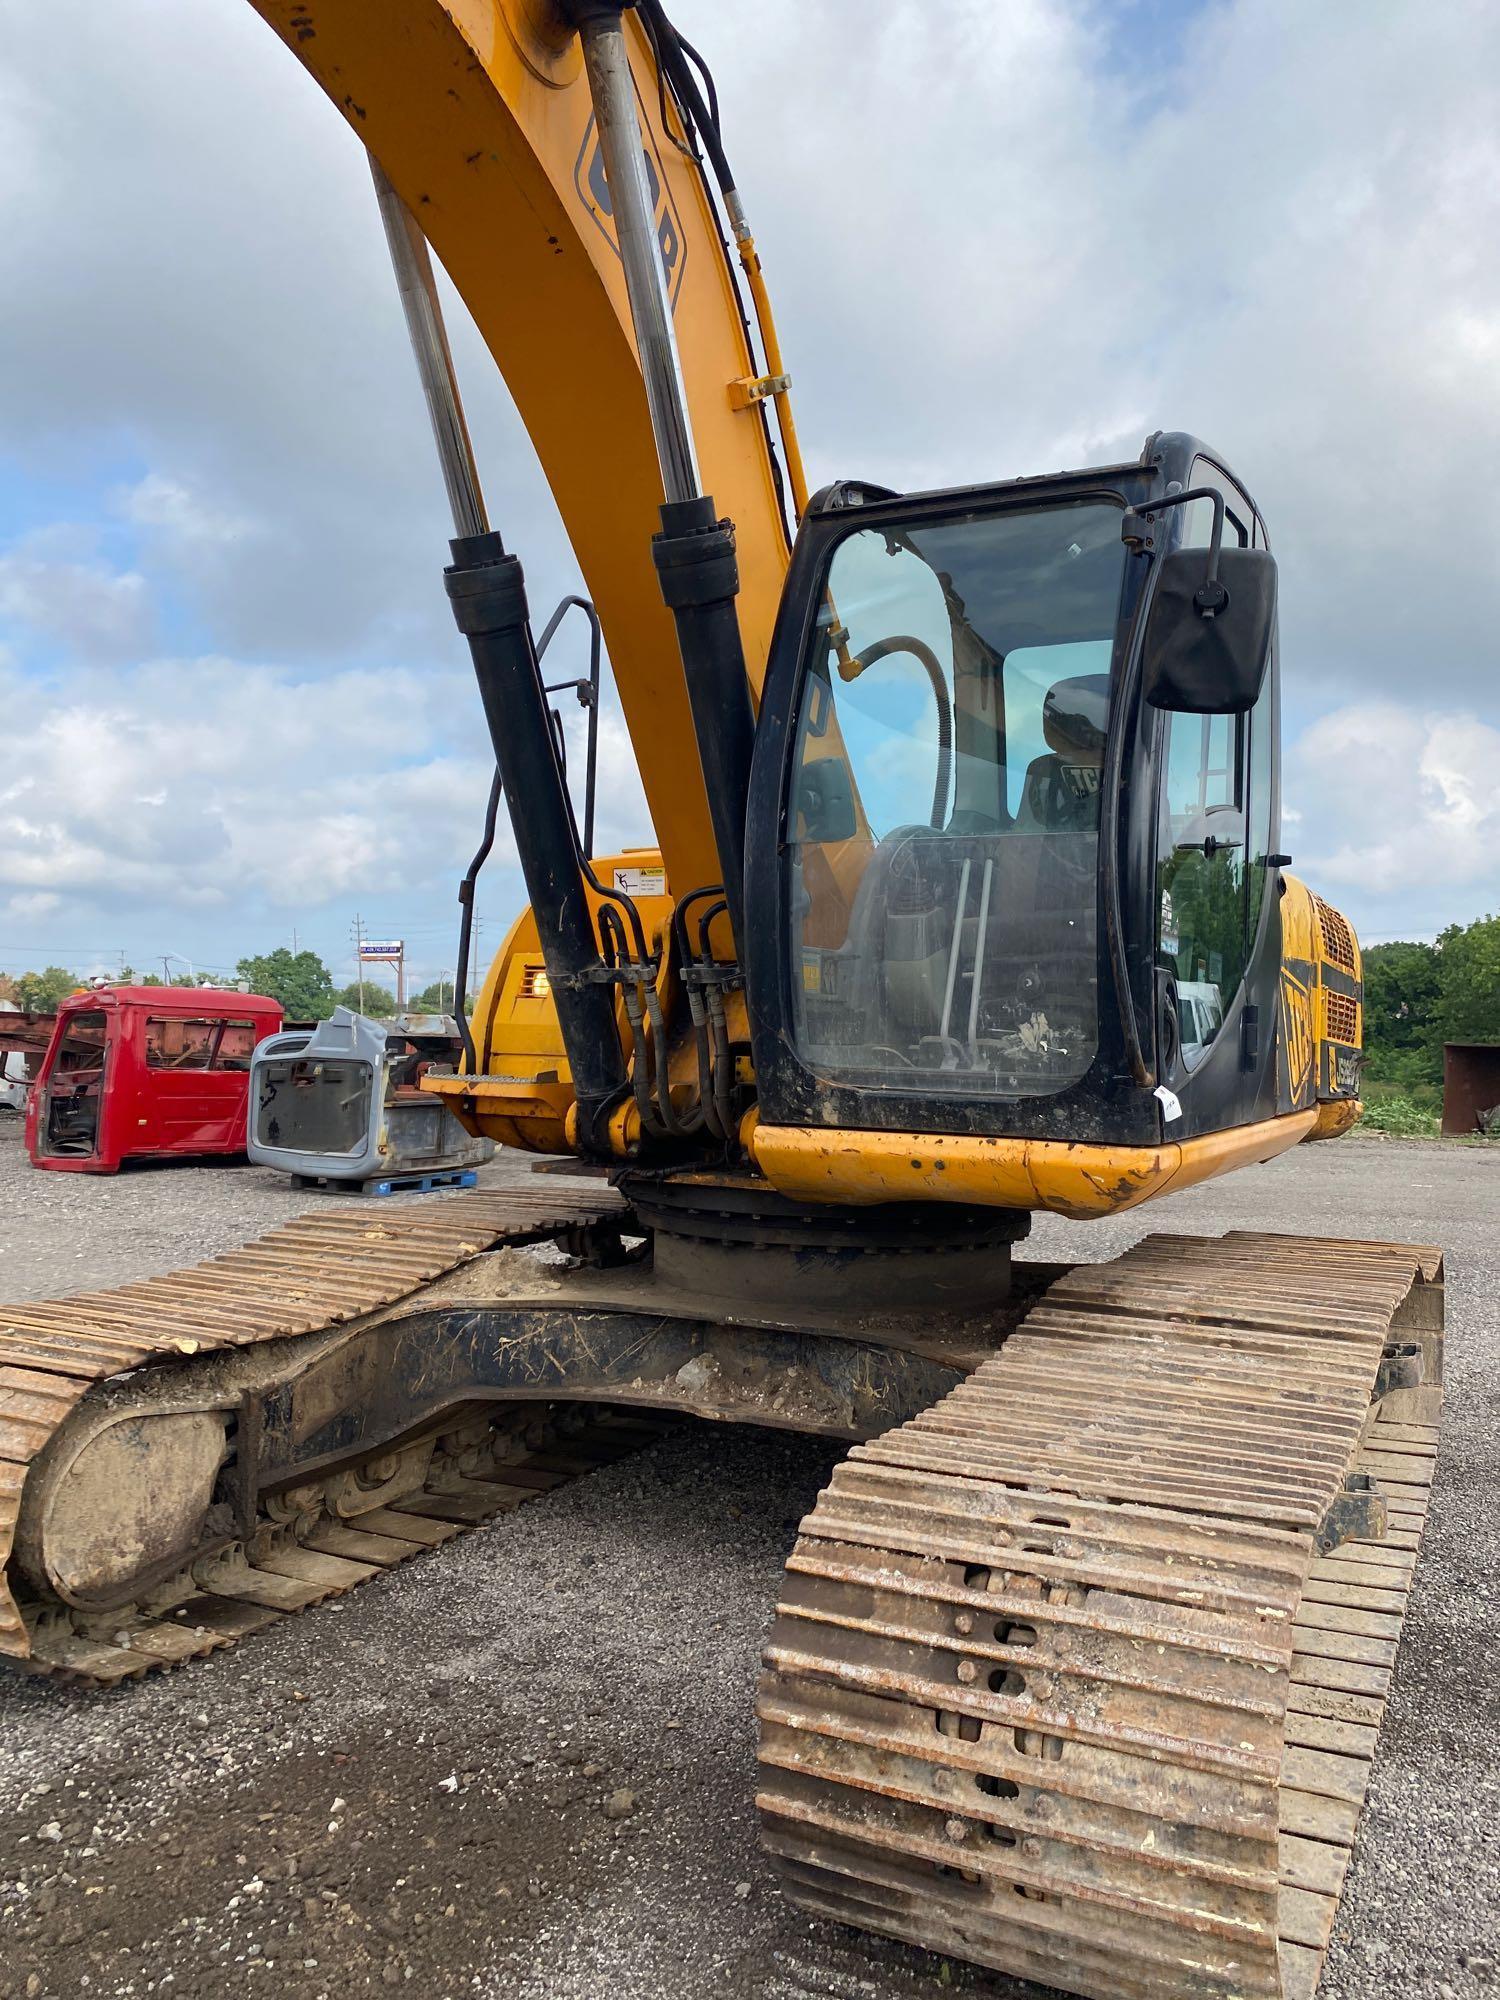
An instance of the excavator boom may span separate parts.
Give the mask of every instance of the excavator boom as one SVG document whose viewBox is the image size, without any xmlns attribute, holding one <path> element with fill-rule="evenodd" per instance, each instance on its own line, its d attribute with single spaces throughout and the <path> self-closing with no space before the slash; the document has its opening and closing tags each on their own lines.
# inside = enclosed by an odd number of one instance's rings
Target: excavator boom
<svg viewBox="0 0 1500 2000">
<path fill-rule="evenodd" d="M 718 879 L 718 863 L 673 626 L 648 561 L 664 490 L 638 361 L 600 139 L 577 34 L 540 0 L 251 0 L 368 148 L 456 286 L 496 362 L 531 438 L 600 619 L 668 880 L 688 886 Z M 755 685 L 766 658 L 789 552 L 788 507 L 756 384 L 762 382 L 710 190 L 658 75 L 644 29 L 632 11 L 623 26 L 703 484 L 735 525 L 746 658 Z"/>
</svg>

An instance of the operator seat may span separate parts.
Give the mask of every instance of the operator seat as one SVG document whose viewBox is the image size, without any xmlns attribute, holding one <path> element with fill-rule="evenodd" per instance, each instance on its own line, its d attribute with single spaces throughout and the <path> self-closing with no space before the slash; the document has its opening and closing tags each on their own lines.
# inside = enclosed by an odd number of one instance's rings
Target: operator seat
<svg viewBox="0 0 1500 2000">
<path fill-rule="evenodd" d="M 990 880 L 983 958 L 985 993 L 1004 998 L 1026 979 L 1028 993 L 1055 1025 L 1071 1010 L 1092 1017 L 1095 970 L 1095 881 L 1101 776 L 1107 731 L 1109 676 L 1087 675 L 1059 681 L 1050 688 L 1043 703 L 1043 732 L 1050 751 L 1030 762 L 1016 819 L 1008 828 L 966 813 L 940 830 L 919 824 L 896 827 L 875 846 L 856 891 L 835 986 L 843 1019 L 838 1036 L 887 1055 L 938 1034 L 962 893 L 962 925 L 952 1022 L 967 1023 L 973 968 L 981 956 L 978 919 L 986 871 Z"/>
<path fill-rule="evenodd" d="M 1050 750 L 1029 764 L 1014 825 L 1017 832 L 1050 833 L 1094 832 L 1098 829 L 1100 792 L 1107 736 L 1110 680 L 1107 674 L 1078 676 L 1054 683 L 1043 700 L 1042 734 Z"/>
</svg>

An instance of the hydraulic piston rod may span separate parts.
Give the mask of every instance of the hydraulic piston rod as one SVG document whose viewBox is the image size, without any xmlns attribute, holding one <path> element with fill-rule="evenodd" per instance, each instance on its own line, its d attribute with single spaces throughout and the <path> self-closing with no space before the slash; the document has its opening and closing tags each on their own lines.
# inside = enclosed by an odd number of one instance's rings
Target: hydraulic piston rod
<svg viewBox="0 0 1500 2000">
<path fill-rule="evenodd" d="M 489 525 L 472 445 L 466 422 L 425 236 L 372 153 L 369 161 L 394 273 L 429 415 L 457 538 L 486 534 Z"/>
<path fill-rule="evenodd" d="M 666 273 L 663 263 L 619 0 L 563 0 L 564 8 L 579 30 L 665 499 L 653 552 L 665 601 L 674 613 L 731 926 L 739 953 L 745 950 L 743 907 L 745 827 L 754 723 L 735 602 L 739 585 L 732 523 L 718 518 L 711 498 L 702 492 Z"/>
<path fill-rule="evenodd" d="M 588 79 L 640 363 L 667 502 L 696 500 L 702 492 L 668 287 L 661 251 L 618 1 L 612 5 L 587 2 L 572 9 L 579 21 Z"/>
<path fill-rule="evenodd" d="M 569 806 L 534 646 L 521 566 L 489 526 L 425 237 L 373 155 L 371 167 L 385 231 L 454 521 L 453 563 L 444 576 L 455 618 L 469 645 L 528 894 L 538 928 L 578 1104 L 583 1144 L 591 1148 L 597 1118 L 626 1086 L 624 1058 L 585 890 Z M 473 1068 L 473 1047 L 465 1032 L 466 1057 Z"/>
</svg>

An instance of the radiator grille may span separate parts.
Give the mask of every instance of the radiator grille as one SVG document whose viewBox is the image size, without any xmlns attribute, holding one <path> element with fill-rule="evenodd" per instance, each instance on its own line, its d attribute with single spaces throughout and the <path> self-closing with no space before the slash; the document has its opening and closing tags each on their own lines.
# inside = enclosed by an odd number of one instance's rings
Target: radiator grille
<svg viewBox="0 0 1500 2000">
<path fill-rule="evenodd" d="M 1316 895 L 1314 901 L 1320 926 L 1324 955 L 1331 962 L 1352 975 L 1356 969 L 1355 946 L 1352 930 L 1343 915 Z"/>
<path fill-rule="evenodd" d="M 1359 1003 L 1352 997 L 1324 990 L 1325 1037 L 1332 1042 L 1348 1046 L 1357 1046 L 1359 1039 Z"/>
</svg>

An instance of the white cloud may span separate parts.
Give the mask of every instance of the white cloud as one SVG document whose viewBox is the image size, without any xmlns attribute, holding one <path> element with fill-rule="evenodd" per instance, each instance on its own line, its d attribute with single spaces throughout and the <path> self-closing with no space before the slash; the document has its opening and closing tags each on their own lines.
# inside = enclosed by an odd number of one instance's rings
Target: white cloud
<svg viewBox="0 0 1500 2000">
<path fill-rule="evenodd" d="M 1341 707 L 1308 728 L 1291 750 L 1286 781 L 1294 797 L 1298 831 L 1297 870 L 1336 899 L 1351 892 L 1402 918 L 1419 933 L 1431 933 L 1448 921 L 1500 907 L 1500 731 L 1471 714 L 1417 711 L 1388 700 Z"/>
<path fill-rule="evenodd" d="M 214 506 L 180 482 L 155 471 L 116 495 L 118 509 L 126 518 L 142 526 L 163 531 L 188 545 L 231 543 L 244 537 L 249 525 L 244 518 Z"/>
<path fill-rule="evenodd" d="M 18 924 L 40 921 L 51 916 L 62 907 L 62 899 L 59 894 L 49 891 L 16 894 L 7 898 L 3 906 L 5 921 Z"/>
<path fill-rule="evenodd" d="M 136 571 L 119 572 L 90 556 L 91 535 L 58 527 L 24 536 L 0 554 L 0 618 L 59 642 L 85 658 L 105 660 L 129 658 L 151 643 L 155 627 L 155 613 L 145 577 Z"/>
<path fill-rule="evenodd" d="M 391 930 L 418 932 L 414 965 L 451 965 L 454 885 L 478 842 L 491 772 L 488 737 L 478 721 L 454 748 L 448 720 L 477 706 L 467 668 L 460 662 L 437 670 L 357 669 L 308 681 L 281 669 L 213 658 L 155 660 L 113 675 L 83 668 L 57 675 L 45 690 L 0 670 L 0 704 L 7 714 L 7 756 L 0 781 L 0 933 L 25 939 L 59 921 L 140 941 L 138 954 L 159 953 L 163 939 L 197 941 L 198 957 L 231 963 L 271 926 L 276 937 L 311 922 L 331 963 L 339 961 L 347 917 L 359 905 L 387 910 Z M 649 825 L 624 723 L 611 703 L 600 716 L 597 852 L 650 841 Z M 518 908 L 522 894 L 509 822 L 502 813 L 480 901 L 493 920 Z M 563 711 L 574 794 L 582 813 L 586 717 L 573 705 Z"/>
<path fill-rule="evenodd" d="M 440 689 L 401 671 L 352 671 L 301 684 L 280 670 L 210 659 L 155 662 L 106 681 L 81 676 L 55 689 L 11 734 L 7 776 L 0 782 L 0 880 L 25 892 L 195 907 L 312 907 L 352 892 L 372 893 L 399 879 L 413 886 L 445 880 L 471 841 L 489 775 L 484 758 L 455 755 L 438 746 L 429 708 Z M 501 866 L 509 857 L 508 834 L 497 849 Z"/>
</svg>

